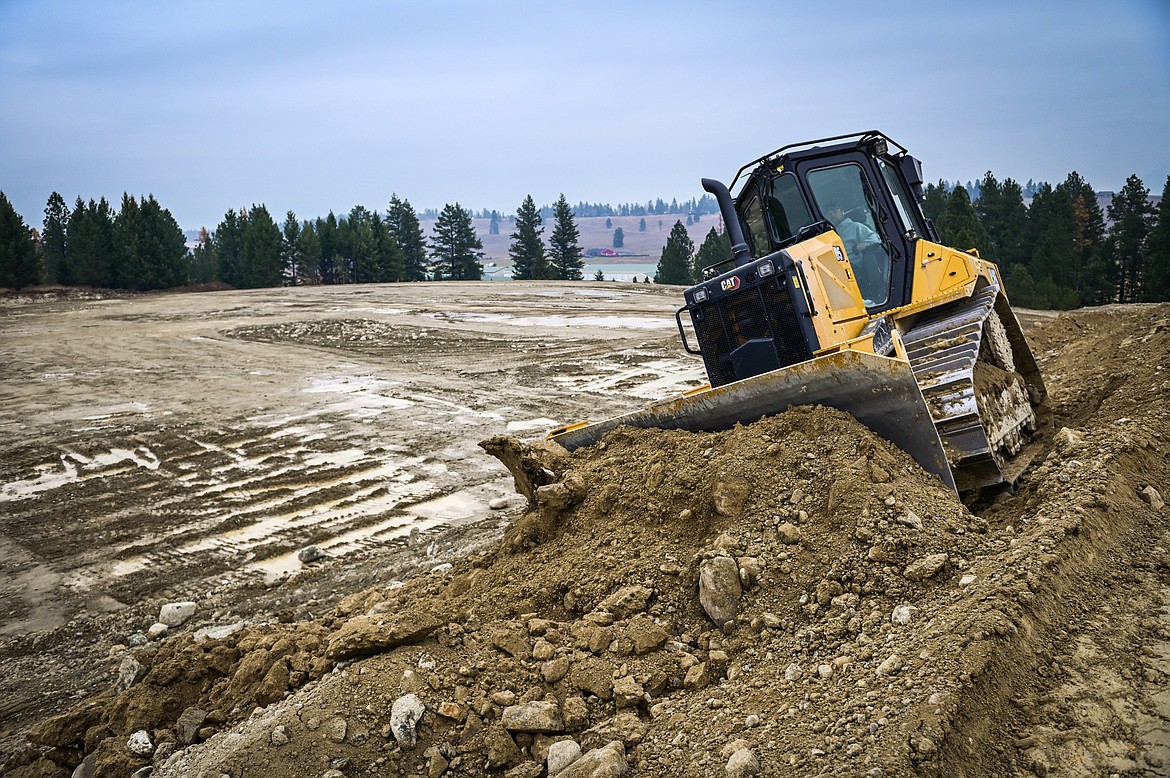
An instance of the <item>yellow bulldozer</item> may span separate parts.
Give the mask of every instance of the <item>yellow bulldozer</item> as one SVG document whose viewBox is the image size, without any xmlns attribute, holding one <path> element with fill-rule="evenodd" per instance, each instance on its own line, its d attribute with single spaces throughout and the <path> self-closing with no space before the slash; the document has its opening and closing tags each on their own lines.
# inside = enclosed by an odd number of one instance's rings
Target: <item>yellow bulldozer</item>
<svg viewBox="0 0 1170 778">
<path fill-rule="evenodd" d="M 750 422 L 795 405 L 819 404 L 843 410 L 904 450 L 956 492 L 1015 483 L 1048 416 L 1045 385 L 1007 297 L 999 268 L 973 250 L 944 246 L 920 206 L 924 193 L 921 163 L 883 133 L 870 131 L 787 145 L 742 166 L 729 185 L 703 178 L 703 188 L 717 199 L 733 258 L 703 270 L 703 281 L 686 289 L 675 317 L 685 351 L 701 356 L 710 384 L 605 421 L 577 423 L 551 431 L 548 436 L 570 450 L 597 442 L 605 432 L 619 425 L 715 431 Z M 696 343 L 692 345 L 682 318 L 685 311 Z"/>
</svg>

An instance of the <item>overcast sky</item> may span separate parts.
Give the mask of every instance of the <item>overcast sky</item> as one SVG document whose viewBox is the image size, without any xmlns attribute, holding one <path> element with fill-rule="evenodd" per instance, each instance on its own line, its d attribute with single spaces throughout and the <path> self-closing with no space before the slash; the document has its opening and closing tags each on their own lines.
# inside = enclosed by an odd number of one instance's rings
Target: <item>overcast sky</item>
<svg viewBox="0 0 1170 778">
<path fill-rule="evenodd" d="M 301 219 L 346 212 L 355 204 L 382 211 L 394 192 L 421 210 L 454 202 L 513 213 L 527 193 L 547 205 L 563 192 L 571 202 L 630 202 L 699 196 L 702 176 L 729 180 L 740 165 L 786 143 L 868 129 L 881 129 L 921 159 L 928 181 L 977 179 L 989 168 L 1001 179 L 1061 181 L 1074 169 L 1099 190 L 1116 190 L 1134 172 L 1158 195 L 1170 171 L 1170 1 L 983 0 L 979 2 L 783 2 L 776 0 L 533 2 L 430 0 L 347 2 L 0 0 L 0 187 L 30 226 L 41 226 L 46 199 L 55 190 L 68 200 L 153 194 L 185 229 L 214 228 L 228 209 L 264 203 L 279 222 L 290 209 Z"/>
</svg>

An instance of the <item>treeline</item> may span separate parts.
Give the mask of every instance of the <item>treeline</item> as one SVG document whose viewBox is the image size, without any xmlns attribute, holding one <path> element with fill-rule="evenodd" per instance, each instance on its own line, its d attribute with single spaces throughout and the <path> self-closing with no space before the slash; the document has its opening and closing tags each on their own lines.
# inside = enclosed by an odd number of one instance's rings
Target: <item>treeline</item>
<svg viewBox="0 0 1170 778">
<path fill-rule="evenodd" d="M 263 204 L 228 212 L 212 233 L 204 229 L 191 252 L 174 217 L 153 198 L 124 195 L 116 212 L 108 201 L 77 198 L 71 210 L 57 192 L 49 196 L 41 231 L 30 229 L 0 191 L 0 287 L 18 288 L 41 283 L 148 290 L 219 281 L 237 287 L 435 280 L 477 280 L 482 278 L 483 247 L 473 227 L 474 214 L 455 202 L 435 213 L 436 223 L 428 243 L 411 203 L 395 196 L 381 213 L 357 205 L 346 214 L 300 221 L 290 210 L 279 224 Z M 977 185 L 949 185 L 944 181 L 928 186 L 923 208 L 946 244 L 973 250 L 1001 265 L 1013 303 L 1026 307 L 1061 309 L 1105 303 L 1170 300 L 1170 176 L 1156 209 L 1142 180 L 1132 175 L 1103 211 L 1090 184 L 1074 172 L 1056 186 L 999 180 L 989 171 Z M 554 207 L 537 209 L 529 196 L 511 220 L 513 278 L 580 278 L 581 259 L 573 217 L 612 208 L 582 204 L 570 209 L 563 195 Z M 667 243 L 657 277 L 662 283 L 690 283 L 714 258 L 724 257 L 726 238 L 711 231 L 697 253 L 679 219 Z M 637 214 L 642 207 L 695 217 L 716 205 L 711 197 L 619 207 L 613 215 Z M 540 234 L 546 217 L 557 225 L 546 249 Z M 500 213 L 486 211 L 492 233 L 499 232 Z"/>
<path fill-rule="evenodd" d="M 1001 267 L 1011 299 L 1016 305 L 1045 309 L 1065 309 L 1112 302 L 1170 301 L 1170 176 L 1166 180 L 1159 205 L 1155 209 L 1150 200 L 1150 191 L 1138 176 L 1130 176 L 1105 210 L 1100 207 L 1095 190 L 1075 171 L 1055 187 L 1047 183 L 1034 184 L 1030 205 L 1025 203 L 1027 189 L 1010 178 L 1000 181 L 989 170 L 978 184 L 978 199 L 972 200 L 968 186 L 949 187 L 944 181 L 927 187 L 923 210 L 934 223 L 943 242 L 961 249 L 974 248 Z"/>
<path fill-rule="evenodd" d="M 71 211 L 57 192 L 50 195 L 41 232 L 30 229 L 0 191 L 0 287 L 19 288 L 40 283 L 145 290 L 218 282 L 245 289 L 293 284 L 327 284 L 435 280 L 479 280 L 482 276 L 482 245 L 474 233 L 471 213 L 457 203 L 448 205 L 439 213 L 430 242 L 426 241 L 418 216 L 409 202 L 394 195 L 384 213 L 356 206 L 347 214 L 300 221 L 290 210 L 279 225 L 264 204 L 228 212 L 213 232 L 202 229 L 194 249 L 188 250 L 185 236 L 172 215 L 151 196 L 140 199 L 124 194 L 118 212 L 105 200 L 77 200 Z"/>
<path fill-rule="evenodd" d="M 1151 205 L 1150 192 L 1138 176 L 1131 176 L 1103 212 L 1094 189 L 1074 171 L 1058 186 L 1028 183 L 1035 190 L 1030 205 L 1025 205 L 1025 188 L 1009 178 L 1001 182 L 989 171 L 978 185 L 979 199 L 972 201 L 969 187 L 941 182 L 927 186 L 923 212 L 933 222 L 942 242 L 957 248 L 977 250 L 981 256 L 996 262 L 1005 276 L 1007 291 L 1016 305 L 1044 309 L 1064 309 L 1114 302 L 1170 301 L 1170 176 L 1166 181 L 1158 207 Z M 656 283 L 690 284 L 701 280 L 702 269 L 732 256 L 727 238 L 710 230 L 697 253 L 680 220 L 672 230 L 656 270 Z"/>
<path fill-rule="evenodd" d="M 590 203 L 581 201 L 571 207 L 572 214 L 578 218 L 626 216 L 713 214 L 718 212 L 718 203 L 709 193 L 697 198 L 691 198 L 680 203 L 674 198 L 668 204 L 661 198 L 641 204 L 637 203 L 624 203 L 616 206 L 606 203 Z M 472 212 L 473 218 L 498 220 L 504 217 L 496 210 L 483 209 Z M 540 207 L 540 216 L 547 221 L 555 218 L 555 206 L 546 206 Z M 425 209 L 422 214 L 423 218 L 437 218 L 439 212 L 435 209 Z M 515 216 L 508 216 L 509 220 L 514 220 Z"/>
</svg>

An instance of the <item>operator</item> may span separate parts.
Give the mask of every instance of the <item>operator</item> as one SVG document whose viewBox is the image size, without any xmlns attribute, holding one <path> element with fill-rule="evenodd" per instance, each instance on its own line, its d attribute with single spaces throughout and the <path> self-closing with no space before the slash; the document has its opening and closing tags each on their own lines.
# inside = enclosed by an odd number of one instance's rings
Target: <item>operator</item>
<svg viewBox="0 0 1170 778">
<path fill-rule="evenodd" d="M 854 259 L 859 259 L 862 253 L 868 248 L 872 246 L 880 245 L 880 239 L 876 232 L 864 224 L 854 221 L 846 215 L 843 208 L 839 203 L 834 202 L 829 204 L 826 214 L 844 243 L 847 254 Z"/>
</svg>

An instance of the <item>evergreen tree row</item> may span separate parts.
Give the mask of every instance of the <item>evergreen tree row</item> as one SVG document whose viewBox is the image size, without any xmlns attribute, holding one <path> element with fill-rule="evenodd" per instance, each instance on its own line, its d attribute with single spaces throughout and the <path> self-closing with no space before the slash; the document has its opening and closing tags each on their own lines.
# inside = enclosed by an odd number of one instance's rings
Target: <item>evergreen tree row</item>
<svg viewBox="0 0 1170 778">
<path fill-rule="evenodd" d="M 1037 185 L 1030 204 L 1025 204 L 1025 188 L 1010 178 L 1000 182 L 989 170 L 978 186 L 979 198 L 973 202 L 966 187 L 947 188 L 945 181 L 927 186 L 923 210 L 934 223 L 943 243 L 963 249 L 973 248 L 1000 266 L 1013 302 L 1024 307 L 1063 309 L 1106 303 L 1170 300 L 1170 201 L 1170 176 L 1166 182 L 1158 209 L 1150 204 L 1150 192 L 1138 176 L 1131 176 L 1103 212 L 1093 188 L 1075 171 L 1055 187 L 1045 183 Z"/>
<path fill-rule="evenodd" d="M 482 246 L 472 224 L 473 214 L 456 203 L 438 211 L 433 237 L 428 244 L 411 203 L 394 196 L 383 213 L 356 206 L 348 214 L 301 221 L 290 211 L 279 225 L 264 205 L 228 212 L 212 234 L 203 229 L 194 251 L 188 252 L 178 223 L 154 198 L 124 195 L 116 212 L 108 201 L 77 198 L 71 210 L 58 192 L 49 196 L 41 232 L 30 229 L 0 191 L 0 287 L 19 288 L 41 282 L 146 290 L 217 281 L 239 287 L 433 280 L 476 280 L 482 277 Z M 946 244 L 975 249 L 1001 266 L 1014 303 L 1028 307 L 1062 309 L 1102 303 L 1170 300 L 1170 177 L 1166 182 L 1159 207 L 1150 205 L 1150 192 L 1138 176 L 1131 176 L 1103 213 L 1093 188 L 1075 172 L 1058 185 L 1038 184 L 1028 205 L 1025 188 L 1010 178 L 1000 182 L 990 171 L 974 186 L 929 185 L 923 206 Z M 551 209 L 538 210 L 529 195 L 512 218 L 513 278 L 581 278 L 582 262 L 574 211 L 590 211 L 581 204 L 573 209 L 563 195 Z M 700 278 L 703 268 L 731 256 L 726 237 L 712 229 L 696 253 L 680 219 L 672 229 L 655 277 L 662 283 L 689 283 Z M 714 201 L 705 198 L 684 203 L 648 203 L 645 212 L 676 208 L 691 219 Z M 551 216 L 555 225 L 547 247 L 542 243 L 543 221 Z M 614 215 L 637 214 L 636 207 L 621 206 Z M 490 212 L 493 232 L 499 232 L 499 213 Z"/>
</svg>

